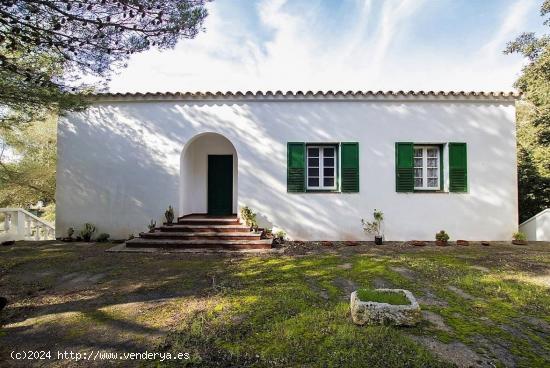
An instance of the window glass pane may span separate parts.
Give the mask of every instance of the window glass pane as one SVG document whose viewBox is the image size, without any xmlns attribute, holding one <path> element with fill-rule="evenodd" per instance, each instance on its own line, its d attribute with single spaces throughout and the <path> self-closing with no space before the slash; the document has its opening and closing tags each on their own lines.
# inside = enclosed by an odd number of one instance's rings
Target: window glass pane
<svg viewBox="0 0 550 368">
<path fill-rule="evenodd" d="M 326 156 L 323 160 L 324 166 L 327 167 L 334 167 L 334 158 L 326 158 Z"/>
<path fill-rule="evenodd" d="M 308 158 L 308 166 L 311 167 L 318 167 L 319 165 L 319 158 Z"/>
<path fill-rule="evenodd" d="M 308 148 L 308 157 L 319 157 L 319 148 Z"/>
<path fill-rule="evenodd" d="M 319 168 L 315 167 L 309 167 L 308 170 L 308 176 L 314 176 L 318 177 L 319 175 Z"/>
<path fill-rule="evenodd" d="M 323 171 L 324 176 L 327 177 L 327 176 L 329 177 L 333 177 L 334 175 L 334 168 L 324 168 Z"/>
<path fill-rule="evenodd" d="M 436 148 L 427 148 L 427 157 L 438 157 L 438 149 Z"/>
<path fill-rule="evenodd" d="M 430 167 L 437 168 L 438 165 L 437 158 L 428 158 L 427 166 Z"/>
<path fill-rule="evenodd" d="M 423 159 L 421 158 L 414 158 L 414 167 L 420 167 L 420 169 L 423 165 Z"/>
<path fill-rule="evenodd" d="M 422 170 L 423 172 L 422 168 L 415 168 L 414 171 L 414 176 L 418 178 L 422 178 L 423 175 Z"/>
<path fill-rule="evenodd" d="M 415 148 L 414 151 L 414 155 L 415 159 L 417 157 L 422 158 L 423 156 L 423 150 L 420 148 Z"/>
<path fill-rule="evenodd" d="M 313 187 L 318 187 L 319 185 L 319 178 L 308 178 L 308 186 Z"/>
<path fill-rule="evenodd" d="M 323 153 L 325 158 L 326 157 L 334 157 L 335 151 L 336 150 L 332 147 L 325 147 Z"/>
<path fill-rule="evenodd" d="M 414 186 L 417 187 L 421 187 L 423 186 L 423 182 L 422 178 L 415 178 L 415 182 Z"/>
<path fill-rule="evenodd" d="M 324 186 L 327 187 L 333 187 L 334 185 L 334 178 L 324 178 L 323 183 L 324 181 Z"/>
<path fill-rule="evenodd" d="M 434 188 L 438 187 L 438 182 L 437 178 L 428 178 L 428 187 Z"/>
<path fill-rule="evenodd" d="M 438 169 L 436 168 L 428 168 L 428 177 L 431 178 L 438 178 Z"/>
</svg>

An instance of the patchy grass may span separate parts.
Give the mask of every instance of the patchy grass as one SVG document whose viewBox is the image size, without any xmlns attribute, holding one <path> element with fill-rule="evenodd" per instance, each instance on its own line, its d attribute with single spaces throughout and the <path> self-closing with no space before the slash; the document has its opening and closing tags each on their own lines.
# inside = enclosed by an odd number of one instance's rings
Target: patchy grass
<svg viewBox="0 0 550 368">
<path fill-rule="evenodd" d="M 381 291 L 370 289 L 361 288 L 357 291 L 357 295 L 360 301 L 369 301 L 373 302 L 390 304 L 395 305 L 406 305 L 410 304 L 409 300 L 406 297 L 402 292 L 395 292 Z"/>
<path fill-rule="evenodd" d="M 146 351 L 189 352 L 191 359 L 181 362 L 130 362 L 135 365 L 223 367 L 240 366 L 269 367 L 278 366 L 325 367 L 447 367 L 453 364 L 544 367 L 550 362 L 550 265 L 549 244 L 533 244 L 523 248 L 500 244 L 488 248 L 475 245 L 468 247 L 406 247 L 399 245 L 343 247 L 338 245 L 327 247 L 309 243 L 283 255 L 239 256 L 172 254 L 107 254 L 103 252 L 110 244 L 67 244 L 48 242 L 38 244 L 26 243 L 0 248 L 0 294 L 8 297 L 10 303 L 0 316 L 0 357 L 12 364 L 7 354 L 12 350 L 39 349 L 85 351 L 139 352 Z M 379 284 L 412 290 L 428 318 L 415 328 L 359 327 L 351 323 L 349 312 L 349 293 L 358 288 L 380 288 Z M 65 366 L 67 362 L 52 361 L 45 364 Z M 118 362 L 123 367 L 129 362 Z"/>
</svg>

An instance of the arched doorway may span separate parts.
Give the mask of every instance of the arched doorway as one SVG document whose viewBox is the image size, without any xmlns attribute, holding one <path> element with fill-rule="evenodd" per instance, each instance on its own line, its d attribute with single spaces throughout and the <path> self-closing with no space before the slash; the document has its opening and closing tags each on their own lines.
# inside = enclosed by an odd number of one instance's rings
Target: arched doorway
<svg viewBox="0 0 550 368">
<path fill-rule="evenodd" d="M 228 139 L 221 134 L 210 132 L 197 134 L 187 142 L 182 151 L 180 162 L 180 215 L 195 214 L 228 215 L 237 213 L 238 200 L 237 196 L 238 190 L 238 158 L 236 149 Z"/>
</svg>

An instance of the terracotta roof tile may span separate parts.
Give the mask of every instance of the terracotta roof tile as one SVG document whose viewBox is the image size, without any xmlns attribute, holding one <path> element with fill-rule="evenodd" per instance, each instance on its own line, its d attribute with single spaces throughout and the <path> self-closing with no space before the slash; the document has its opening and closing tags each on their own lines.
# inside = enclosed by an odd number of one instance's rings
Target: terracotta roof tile
<svg viewBox="0 0 550 368">
<path fill-rule="evenodd" d="M 474 100 L 517 99 L 521 97 L 521 93 L 511 91 L 507 92 L 461 91 L 410 91 L 406 92 L 401 90 L 397 91 L 346 91 L 331 91 L 333 90 L 324 91 L 278 91 L 248 91 L 244 92 L 240 91 L 235 92 L 229 91 L 224 92 L 220 91 L 214 92 L 181 92 L 113 93 L 96 93 L 89 96 L 92 100 L 163 100 L 168 99 L 199 100 L 248 99 L 263 99 L 267 100 L 274 99 L 373 99 L 377 100 L 406 99 L 433 99 L 437 100 L 470 99 Z"/>
</svg>

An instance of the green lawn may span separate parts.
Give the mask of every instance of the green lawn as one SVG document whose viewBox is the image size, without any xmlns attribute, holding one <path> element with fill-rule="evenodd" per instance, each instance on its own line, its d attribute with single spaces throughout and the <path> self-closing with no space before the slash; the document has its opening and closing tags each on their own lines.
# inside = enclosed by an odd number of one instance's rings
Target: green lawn
<svg viewBox="0 0 550 368">
<path fill-rule="evenodd" d="M 488 247 L 409 247 L 397 244 L 349 247 L 338 245 L 326 246 L 314 244 L 296 245 L 283 254 L 253 256 L 233 255 L 146 254 L 104 253 L 112 244 L 69 244 L 49 242 L 36 245 L 25 243 L 0 248 L 0 294 L 8 297 L 10 303 L 0 315 L 0 357 L 10 365 L 18 365 L 8 357 L 12 350 L 39 349 L 83 351 L 138 352 L 146 351 L 187 352 L 191 356 L 183 364 L 205 367 L 275 366 L 324 367 L 446 367 L 455 363 L 459 365 L 543 367 L 550 365 L 550 243 L 521 246 L 499 244 Z M 409 289 L 418 297 L 426 319 L 416 328 L 360 327 L 352 325 L 349 310 L 349 293 L 359 287 L 392 287 Z M 181 366 L 183 362 L 115 361 L 119 365 Z M 45 363 L 51 366 L 79 366 L 100 365 L 106 362 L 72 362 L 51 360 Z"/>
</svg>

